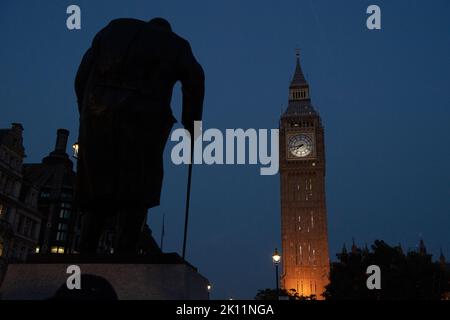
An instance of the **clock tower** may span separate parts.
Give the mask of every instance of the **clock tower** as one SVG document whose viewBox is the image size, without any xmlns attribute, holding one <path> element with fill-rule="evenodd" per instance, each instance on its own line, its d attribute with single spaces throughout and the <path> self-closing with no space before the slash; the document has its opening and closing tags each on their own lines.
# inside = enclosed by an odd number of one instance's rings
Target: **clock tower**
<svg viewBox="0 0 450 320">
<path fill-rule="evenodd" d="M 324 299 L 321 295 L 329 281 L 329 265 L 326 204 L 325 197 L 325 164 L 324 131 L 320 117 L 311 104 L 309 85 L 304 76 L 300 64 L 299 53 L 297 53 L 295 72 L 289 88 L 289 96 L 288 107 L 282 115 L 280 121 L 279 149 L 280 155 L 281 216 L 282 236 L 282 256 L 283 270 L 281 278 L 281 286 L 288 291 L 294 289 L 301 296 L 315 295 L 317 299 Z"/>
</svg>

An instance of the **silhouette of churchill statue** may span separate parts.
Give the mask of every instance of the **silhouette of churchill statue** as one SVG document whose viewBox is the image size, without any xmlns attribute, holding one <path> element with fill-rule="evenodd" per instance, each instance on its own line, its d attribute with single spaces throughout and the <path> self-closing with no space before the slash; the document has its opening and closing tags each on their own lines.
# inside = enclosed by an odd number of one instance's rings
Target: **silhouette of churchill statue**
<svg viewBox="0 0 450 320">
<path fill-rule="evenodd" d="M 187 130 L 193 132 L 193 121 L 201 120 L 204 91 L 204 72 L 194 57 L 188 42 L 174 33 L 169 23 L 160 17 L 147 22 L 135 19 L 121 19 L 113 20 L 95 36 L 91 46 L 84 55 L 76 76 L 75 86 L 80 116 L 76 200 L 79 209 L 84 213 L 81 233 L 80 253 L 94 254 L 106 220 L 112 216 L 116 217 L 117 223 L 115 253 L 135 254 L 140 234 L 146 219 L 147 209 L 159 205 L 163 176 L 163 151 L 172 126 L 176 121 L 172 114 L 170 105 L 173 87 L 177 81 L 181 81 L 183 98 L 182 123 Z"/>
</svg>

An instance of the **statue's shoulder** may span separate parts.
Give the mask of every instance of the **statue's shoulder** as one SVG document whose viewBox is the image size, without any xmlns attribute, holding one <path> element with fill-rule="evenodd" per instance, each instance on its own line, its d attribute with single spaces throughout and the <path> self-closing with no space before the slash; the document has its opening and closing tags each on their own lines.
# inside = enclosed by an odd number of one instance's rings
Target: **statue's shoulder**
<svg viewBox="0 0 450 320">
<path fill-rule="evenodd" d="M 175 40 L 181 48 L 186 50 L 190 49 L 190 44 L 187 40 L 175 33 L 172 33 Z"/>
</svg>

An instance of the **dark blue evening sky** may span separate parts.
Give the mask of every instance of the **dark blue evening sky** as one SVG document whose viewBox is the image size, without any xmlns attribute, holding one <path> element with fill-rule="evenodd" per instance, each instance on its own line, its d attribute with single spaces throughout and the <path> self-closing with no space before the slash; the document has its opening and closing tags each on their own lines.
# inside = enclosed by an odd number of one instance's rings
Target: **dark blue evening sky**
<svg viewBox="0 0 450 320">
<path fill-rule="evenodd" d="M 78 65 L 94 34 L 112 19 L 120 17 L 133 17 L 147 20 L 158 15 L 167 18 L 177 33 L 189 40 L 206 73 L 204 128 L 277 128 L 281 107 L 286 108 L 288 88 L 294 69 L 296 47 L 300 47 L 303 70 L 311 86 L 313 103 L 321 114 L 325 126 L 327 167 L 327 197 L 330 255 L 332 259 L 345 242 L 349 245 L 353 236 L 360 246 L 380 238 L 392 244 L 401 243 L 404 249 L 415 248 L 421 235 L 436 258 L 440 245 L 450 259 L 450 2 L 446 0 L 424 1 L 411 0 L 293 1 L 82 1 L 23 1 L 1 0 L 0 5 L 0 128 L 9 127 L 11 122 L 21 122 L 24 126 L 25 144 L 28 162 L 38 162 L 53 148 L 57 128 L 67 128 L 71 131 L 70 142 L 76 141 L 78 117 L 73 82 Z M 274 287 L 274 273 L 271 257 L 273 249 L 280 246 L 279 176 L 259 176 L 259 166 L 203 166 L 194 167 L 188 258 L 213 284 L 213 298 L 253 298 L 258 288 Z M 166 173 L 161 207 L 150 211 L 150 224 L 159 243 L 162 212 L 166 213 L 165 251 L 181 251 L 187 168 L 170 163 L 169 152 L 173 144 L 169 142 L 166 154 Z M 366 27 L 366 7 L 377 3 L 382 9 L 382 31 L 369 31 Z M 80 5 L 82 13 L 82 30 L 70 32 L 66 27 L 66 7 L 71 4 Z M 176 115 L 180 115 L 180 93 L 177 85 L 173 105 Z"/>
</svg>

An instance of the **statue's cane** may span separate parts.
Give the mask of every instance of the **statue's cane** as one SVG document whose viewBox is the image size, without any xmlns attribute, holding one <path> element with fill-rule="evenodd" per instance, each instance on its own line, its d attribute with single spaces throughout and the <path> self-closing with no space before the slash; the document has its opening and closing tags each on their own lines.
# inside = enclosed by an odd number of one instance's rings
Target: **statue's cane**
<svg viewBox="0 0 450 320">
<path fill-rule="evenodd" d="M 188 169 L 188 175 L 187 192 L 186 199 L 185 216 L 184 237 L 183 246 L 182 257 L 184 261 L 185 259 L 186 247 L 187 238 L 188 226 L 189 212 L 190 196 L 191 184 L 192 168 L 194 145 L 193 139 L 191 137 L 191 148 L 190 161 Z"/>
</svg>

